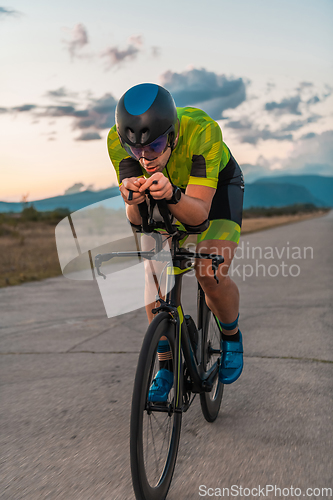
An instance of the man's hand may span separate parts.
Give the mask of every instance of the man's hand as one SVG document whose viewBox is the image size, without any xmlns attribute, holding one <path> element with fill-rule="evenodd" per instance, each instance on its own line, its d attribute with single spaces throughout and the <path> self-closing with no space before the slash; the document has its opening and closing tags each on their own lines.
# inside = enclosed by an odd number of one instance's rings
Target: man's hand
<svg viewBox="0 0 333 500">
<path fill-rule="evenodd" d="M 158 200 L 163 199 L 167 199 L 167 200 L 171 199 L 173 193 L 173 189 L 172 185 L 168 179 L 160 172 L 156 172 L 148 179 L 144 179 L 144 181 L 141 185 L 139 189 L 140 193 L 144 193 L 146 189 L 149 189 L 151 195 L 154 199 Z M 142 178 L 138 179 L 142 181 Z"/>
<path fill-rule="evenodd" d="M 131 205 L 137 205 L 143 202 L 146 198 L 145 192 L 140 192 L 139 190 L 141 186 L 146 180 L 141 177 L 139 178 L 133 177 L 127 178 L 122 181 L 122 185 L 119 188 L 121 194 L 126 204 Z M 133 193 L 132 198 L 133 199 L 129 200 L 129 194 L 131 190 Z"/>
</svg>

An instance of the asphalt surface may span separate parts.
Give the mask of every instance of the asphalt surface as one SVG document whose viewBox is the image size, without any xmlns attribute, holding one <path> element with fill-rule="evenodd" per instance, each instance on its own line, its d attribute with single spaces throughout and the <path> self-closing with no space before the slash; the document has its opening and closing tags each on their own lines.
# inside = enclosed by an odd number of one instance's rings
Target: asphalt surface
<svg viewBox="0 0 333 500">
<path fill-rule="evenodd" d="M 245 236 L 241 241 L 245 255 L 237 260 L 233 273 L 241 294 L 241 313 L 240 326 L 244 336 L 245 358 L 244 372 L 238 381 L 225 388 L 221 412 L 215 424 L 208 424 L 202 416 L 198 397 L 184 417 L 178 460 L 168 500 L 190 500 L 220 494 L 215 488 L 230 488 L 229 497 L 224 490 L 224 498 L 235 498 L 237 492 L 251 498 L 280 498 L 290 498 L 299 495 L 309 498 L 330 498 L 320 488 L 332 487 L 332 389 L 333 359 L 332 338 L 333 212 L 327 216 Z M 137 359 L 147 322 L 144 309 L 108 320 L 96 282 L 74 282 L 60 277 L 40 282 L 0 290 L 0 342 L 1 404 L 0 411 L 1 499 L 134 500 L 129 467 L 129 427 L 131 396 Z M 193 314 L 195 286 L 193 279 L 184 277 L 184 310 Z M 256 277 L 256 256 L 251 257 L 253 246 L 262 248 L 263 254 Z M 273 492 L 240 490 L 240 486 L 252 489 L 267 486 L 282 488 Z M 306 488 L 318 488 L 312 495 Z"/>
</svg>

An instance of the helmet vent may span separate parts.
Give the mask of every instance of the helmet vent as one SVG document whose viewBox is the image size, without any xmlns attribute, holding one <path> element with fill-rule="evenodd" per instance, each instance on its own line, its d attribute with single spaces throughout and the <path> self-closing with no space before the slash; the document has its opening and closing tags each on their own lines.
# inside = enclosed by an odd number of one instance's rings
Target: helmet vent
<svg viewBox="0 0 333 500">
<path fill-rule="evenodd" d="M 145 128 L 141 130 L 140 142 L 141 144 L 145 143 L 148 139 L 150 134 L 148 128 Z"/>
<path fill-rule="evenodd" d="M 133 143 L 137 142 L 136 141 L 135 135 L 134 131 L 130 128 L 127 128 L 126 130 L 126 134 L 129 140 Z"/>
</svg>

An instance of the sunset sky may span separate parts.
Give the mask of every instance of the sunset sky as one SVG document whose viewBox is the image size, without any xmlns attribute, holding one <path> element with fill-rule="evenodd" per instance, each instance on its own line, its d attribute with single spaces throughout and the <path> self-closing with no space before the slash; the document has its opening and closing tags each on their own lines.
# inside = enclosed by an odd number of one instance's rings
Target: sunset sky
<svg viewBox="0 0 333 500">
<path fill-rule="evenodd" d="M 225 141 L 244 170 L 246 179 L 250 181 L 259 176 L 283 173 L 315 173 L 333 176 L 333 37 L 332 32 L 333 0 L 254 0 L 174 1 L 160 2 L 127 0 L 126 2 L 61 0 L 55 2 L 14 0 L 0 8 L 1 75 L 0 80 L 0 201 L 19 201 L 27 194 L 29 201 L 63 194 L 72 185 L 78 183 L 98 189 L 109 187 L 117 181 L 106 148 L 106 137 L 109 129 L 114 123 L 114 111 L 117 100 L 129 87 L 142 82 L 154 82 L 165 86 L 172 94 L 178 106 L 190 105 L 203 109 L 220 123 Z"/>
</svg>

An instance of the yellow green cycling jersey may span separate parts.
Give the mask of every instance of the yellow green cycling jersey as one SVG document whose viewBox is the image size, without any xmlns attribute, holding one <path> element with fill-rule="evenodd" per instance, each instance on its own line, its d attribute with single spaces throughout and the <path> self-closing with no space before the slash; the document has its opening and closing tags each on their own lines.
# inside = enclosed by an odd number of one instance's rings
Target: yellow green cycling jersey
<svg viewBox="0 0 333 500">
<path fill-rule="evenodd" d="M 188 184 L 201 185 L 216 188 L 220 172 L 224 169 L 230 158 L 230 152 L 227 146 L 223 141 L 221 129 L 218 124 L 203 111 L 192 107 L 176 108 L 180 124 L 178 141 L 167 165 L 170 178 L 173 184 L 185 190 Z M 116 172 L 119 186 L 124 178 L 145 176 L 146 178 L 150 176 L 138 161 L 130 157 L 120 143 L 115 125 L 110 130 L 107 141 L 109 155 Z"/>
</svg>

